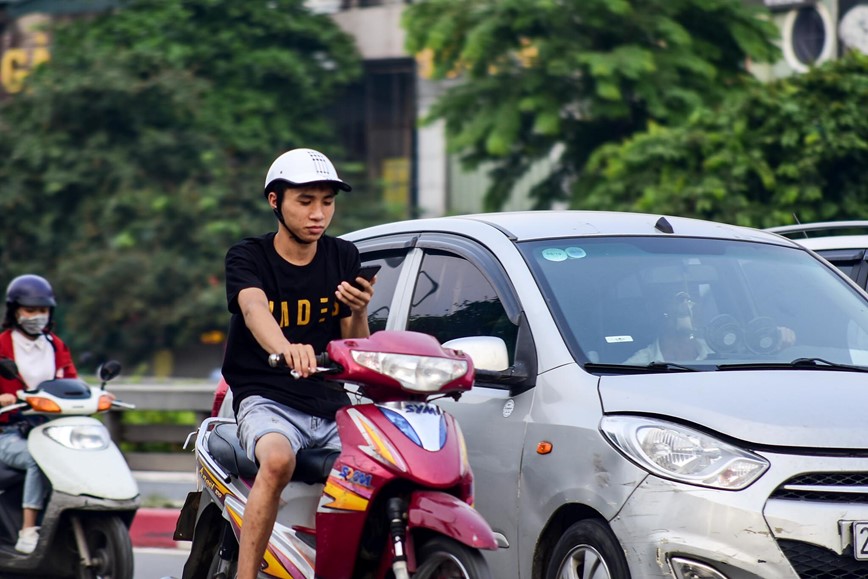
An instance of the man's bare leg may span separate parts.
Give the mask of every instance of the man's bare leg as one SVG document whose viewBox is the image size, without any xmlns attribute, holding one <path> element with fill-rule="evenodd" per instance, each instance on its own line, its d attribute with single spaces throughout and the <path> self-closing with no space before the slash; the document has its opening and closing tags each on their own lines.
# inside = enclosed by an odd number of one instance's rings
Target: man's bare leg
<svg viewBox="0 0 868 579">
<path fill-rule="evenodd" d="M 261 437 L 255 446 L 255 454 L 259 464 L 259 469 L 248 499 L 242 523 L 239 545 L 239 557 L 237 579 L 255 579 L 276 519 L 280 494 L 291 478 L 296 462 L 294 453 L 289 442 L 282 434 L 270 433 Z"/>
</svg>

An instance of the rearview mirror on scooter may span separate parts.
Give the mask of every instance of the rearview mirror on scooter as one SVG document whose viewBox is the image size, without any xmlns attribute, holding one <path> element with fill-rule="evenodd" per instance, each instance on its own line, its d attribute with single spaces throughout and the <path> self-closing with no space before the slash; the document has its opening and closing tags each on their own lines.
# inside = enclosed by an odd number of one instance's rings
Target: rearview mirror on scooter
<svg viewBox="0 0 868 579">
<path fill-rule="evenodd" d="M 102 387 L 104 387 L 105 383 L 113 379 L 119 375 L 122 369 L 122 365 L 117 360 L 110 360 L 102 364 L 97 369 L 97 374 L 102 383 Z"/>
<path fill-rule="evenodd" d="M 12 359 L 8 358 L 2 358 L 0 361 L 0 376 L 6 379 L 13 380 L 18 378 L 19 376 L 17 365 Z"/>
</svg>

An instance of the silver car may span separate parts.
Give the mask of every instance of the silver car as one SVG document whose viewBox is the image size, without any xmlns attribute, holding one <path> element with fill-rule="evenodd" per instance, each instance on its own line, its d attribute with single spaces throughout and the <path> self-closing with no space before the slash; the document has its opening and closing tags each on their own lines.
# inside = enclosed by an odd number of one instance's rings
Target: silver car
<svg viewBox="0 0 868 579">
<path fill-rule="evenodd" d="M 465 435 L 476 480 L 476 506 L 496 531 L 501 548 L 488 556 L 494 577 L 526 579 L 775 579 L 868 577 L 868 295 L 838 270 L 803 247 L 776 234 L 716 223 L 657 215 L 560 211 L 473 215 L 409 221 L 370 228 L 347 235 L 361 249 L 363 262 L 382 264 L 369 312 L 372 329 L 406 329 L 429 333 L 472 356 L 477 367 L 476 387 L 457 401 L 441 401 L 457 417 Z"/>
</svg>

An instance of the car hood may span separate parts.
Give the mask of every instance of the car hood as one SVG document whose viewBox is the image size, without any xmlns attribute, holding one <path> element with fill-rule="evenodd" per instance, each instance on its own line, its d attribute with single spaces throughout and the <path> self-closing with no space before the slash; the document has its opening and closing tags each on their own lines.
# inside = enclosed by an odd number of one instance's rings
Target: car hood
<svg viewBox="0 0 868 579">
<path fill-rule="evenodd" d="M 691 423 L 745 442 L 768 446 L 864 450 L 868 441 L 868 421 L 865 416 L 868 405 L 868 373 L 813 370 L 766 370 L 668 373 L 644 375 L 602 376 L 599 385 L 603 411 L 607 414 L 650 414 L 684 423 Z"/>
</svg>

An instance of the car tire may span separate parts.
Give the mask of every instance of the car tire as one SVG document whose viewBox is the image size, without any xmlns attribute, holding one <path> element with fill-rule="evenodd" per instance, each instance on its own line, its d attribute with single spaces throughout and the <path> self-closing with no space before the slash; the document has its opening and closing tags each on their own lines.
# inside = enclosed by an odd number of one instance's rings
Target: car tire
<svg viewBox="0 0 868 579">
<path fill-rule="evenodd" d="M 613 532 L 603 521 L 589 519 L 575 523 L 566 530 L 556 544 L 549 562 L 545 579 L 568 579 L 576 577 L 591 579 L 630 579 L 630 574 L 623 550 Z"/>
</svg>

